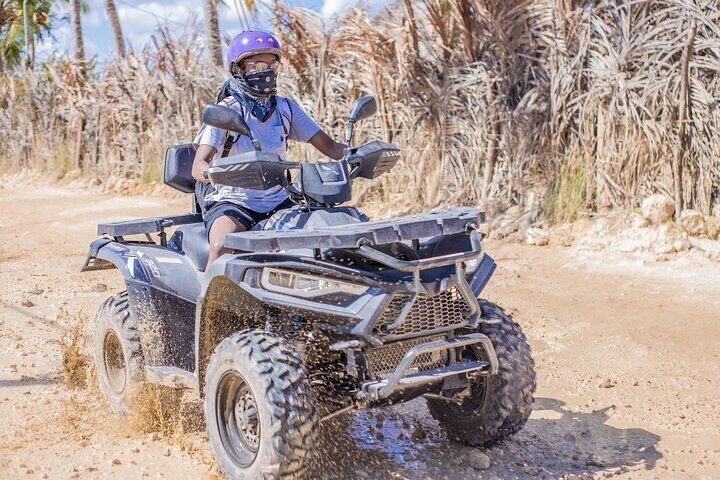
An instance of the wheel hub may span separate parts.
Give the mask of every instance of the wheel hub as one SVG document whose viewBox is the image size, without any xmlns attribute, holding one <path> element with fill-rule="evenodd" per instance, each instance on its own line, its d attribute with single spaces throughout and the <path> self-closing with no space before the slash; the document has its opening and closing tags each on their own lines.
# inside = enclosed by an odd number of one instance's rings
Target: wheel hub
<svg viewBox="0 0 720 480">
<path fill-rule="evenodd" d="M 233 462 L 242 468 L 246 468 L 252 464 L 257 456 L 261 441 L 261 426 L 257 402 L 251 389 L 241 374 L 236 371 L 227 371 L 221 378 L 218 384 L 216 398 L 217 425 L 224 449 Z"/>
<path fill-rule="evenodd" d="M 462 403 L 458 404 L 451 403 L 447 407 L 455 414 L 462 417 L 473 416 L 476 411 L 480 410 L 487 399 L 488 390 L 487 387 L 488 377 L 482 376 L 475 376 L 470 379 L 471 382 L 469 395 L 465 397 Z M 463 350 L 460 355 L 461 361 L 476 361 L 485 360 L 485 356 L 481 350 L 471 346 Z"/>
<path fill-rule="evenodd" d="M 238 429 L 241 434 L 244 441 L 251 450 L 257 451 L 259 443 L 259 422 L 255 400 L 249 389 L 245 383 L 241 388 L 235 406 L 235 419 Z"/>
<path fill-rule="evenodd" d="M 111 390 L 119 395 L 124 391 L 126 383 L 126 365 L 121 342 L 114 330 L 110 330 L 106 333 L 103 345 L 103 351 L 104 367 L 108 383 Z"/>
</svg>

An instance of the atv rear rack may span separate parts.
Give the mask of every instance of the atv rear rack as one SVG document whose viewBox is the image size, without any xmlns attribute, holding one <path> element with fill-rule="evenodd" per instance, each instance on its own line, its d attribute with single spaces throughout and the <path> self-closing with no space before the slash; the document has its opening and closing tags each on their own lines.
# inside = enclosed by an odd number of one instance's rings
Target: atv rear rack
<svg viewBox="0 0 720 480">
<path fill-rule="evenodd" d="M 164 247 L 166 243 L 165 229 L 170 227 L 190 224 L 202 222 L 202 214 L 190 214 L 142 219 L 100 224 L 98 226 L 98 235 L 107 235 L 117 240 L 123 241 L 123 236 L 144 234 L 147 236 L 152 233 L 159 233 L 161 243 Z"/>
<path fill-rule="evenodd" d="M 476 372 L 491 375 L 498 374 L 499 364 L 492 343 L 487 336 L 479 333 L 474 333 L 459 337 L 434 341 L 418 345 L 410 349 L 405 355 L 389 378 L 363 384 L 357 395 L 359 400 L 371 402 L 387 398 L 404 389 L 432 383 L 451 376 Z M 414 361 L 419 355 L 479 344 L 484 351 L 486 360 L 466 361 L 408 375 L 406 374 L 413 366 Z"/>
</svg>

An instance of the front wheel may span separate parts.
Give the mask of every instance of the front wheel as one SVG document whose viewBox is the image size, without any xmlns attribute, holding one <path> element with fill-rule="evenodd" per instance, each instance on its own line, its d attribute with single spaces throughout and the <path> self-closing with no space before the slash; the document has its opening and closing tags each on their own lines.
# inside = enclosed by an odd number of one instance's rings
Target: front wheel
<svg viewBox="0 0 720 480">
<path fill-rule="evenodd" d="M 206 375 L 204 408 L 210 444 L 220 470 L 230 479 L 294 479 L 303 478 L 313 446 L 317 423 L 316 410 L 302 363 L 282 339 L 259 330 L 249 330 L 229 336 L 217 346 L 207 368 Z"/>
<path fill-rule="evenodd" d="M 473 446 L 489 447 L 507 438 L 522 428 L 532 412 L 533 395 L 536 387 L 536 377 L 533 358 L 525 336 L 516 322 L 497 305 L 480 299 L 482 317 L 478 332 L 488 336 L 492 343 L 499 362 L 499 371 L 495 376 L 477 376 L 470 385 L 470 394 L 459 404 L 435 398 L 427 398 L 430 413 L 440 423 L 451 439 Z M 462 356 L 464 360 L 483 360 L 484 353 L 483 349 L 471 347 L 464 350 Z"/>
</svg>

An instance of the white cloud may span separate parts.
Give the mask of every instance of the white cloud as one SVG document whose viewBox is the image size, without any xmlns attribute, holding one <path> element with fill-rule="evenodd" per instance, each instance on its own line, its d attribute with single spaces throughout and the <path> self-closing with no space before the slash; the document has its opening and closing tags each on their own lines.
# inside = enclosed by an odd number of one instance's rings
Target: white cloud
<svg viewBox="0 0 720 480">
<path fill-rule="evenodd" d="M 123 30 L 128 41 L 135 48 L 141 48 L 147 43 L 158 24 L 165 24 L 174 30 L 182 29 L 186 26 L 190 16 L 202 19 L 202 9 L 198 2 L 182 0 L 177 2 L 167 4 L 156 2 L 137 3 L 132 6 L 120 3 L 118 13 Z"/>
<path fill-rule="evenodd" d="M 395 0 L 331 0 L 324 0 L 321 12 L 322 15 L 325 20 L 330 20 L 334 17 L 341 16 L 354 7 L 360 8 L 366 11 L 371 15 L 375 15 L 388 5 L 393 3 Z"/>
<path fill-rule="evenodd" d="M 325 0 L 321 12 L 322 16 L 326 19 L 329 19 L 336 15 L 340 15 L 354 6 L 358 2 L 354 2 L 345 0 Z"/>
<path fill-rule="evenodd" d="M 96 8 L 91 7 L 90 11 L 82 17 L 83 27 L 96 27 L 105 22 L 104 7 Z"/>
<path fill-rule="evenodd" d="M 36 56 L 38 60 L 45 60 L 49 58 L 57 51 L 59 47 L 63 50 L 70 50 L 72 47 L 72 38 L 69 25 L 68 24 L 64 24 L 52 30 L 54 39 L 47 35 L 36 47 Z"/>
</svg>

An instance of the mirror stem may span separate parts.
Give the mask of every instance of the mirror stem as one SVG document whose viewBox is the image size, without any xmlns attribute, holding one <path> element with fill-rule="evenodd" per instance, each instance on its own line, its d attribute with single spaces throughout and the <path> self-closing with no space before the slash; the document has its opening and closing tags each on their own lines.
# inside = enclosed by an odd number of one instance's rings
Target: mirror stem
<svg viewBox="0 0 720 480">
<path fill-rule="evenodd" d="M 254 139 L 251 139 L 255 151 L 261 151 L 261 147 L 259 142 L 258 140 L 253 138 Z"/>
<path fill-rule="evenodd" d="M 350 119 L 349 118 L 345 125 L 346 127 L 346 142 L 349 147 L 351 146 L 352 137 L 353 135 L 354 121 Z"/>
</svg>

